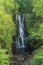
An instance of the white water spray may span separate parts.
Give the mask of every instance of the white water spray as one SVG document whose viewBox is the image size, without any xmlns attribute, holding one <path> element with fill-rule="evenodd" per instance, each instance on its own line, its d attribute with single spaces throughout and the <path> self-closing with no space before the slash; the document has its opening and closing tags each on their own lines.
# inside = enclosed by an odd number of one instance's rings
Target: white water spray
<svg viewBox="0 0 43 65">
<path fill-rule="evenodd" d="M 17 39 L 16 40 L 16 46 L 17 48 L 21 48 L 25 47 L 24 42 L 25 38 L 24 27 L 24 16 L 22 15 L 23 16 L 19 15 L 18 16 L 18 34 L 19 34 Z"/>
</svg>

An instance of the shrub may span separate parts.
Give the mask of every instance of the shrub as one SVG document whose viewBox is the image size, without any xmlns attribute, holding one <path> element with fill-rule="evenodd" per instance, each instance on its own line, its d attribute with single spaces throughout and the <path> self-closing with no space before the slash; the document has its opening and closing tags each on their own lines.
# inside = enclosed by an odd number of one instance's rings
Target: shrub
<svg viewBox="0 0 43 65">
<path fill-rule="evenodd" d="M 9 50 L 4 49 L 0 49 L 0 65 L 10 65 L 9 59 L 9 55 L 8 55 L 5 53 Z"/>
<path fill-rule="evenodd" d="M 43 65 L 43 46 L 42 46 L 37 50 L 36 50 L 34 55 L 31 61 L 30 62 L 31 64 L 29 65 Z"/>
<path fill-rule="evenodd" d="M 0 12 L 0 43 L 3 49 L 4 48 L 10 49 L 12 41 L 12 36 L 16 35 L 15 34 L 15 24 L 13 23 L 12 16 L 10 14 L 6 14 L 1 11 Z"/>
</svg>

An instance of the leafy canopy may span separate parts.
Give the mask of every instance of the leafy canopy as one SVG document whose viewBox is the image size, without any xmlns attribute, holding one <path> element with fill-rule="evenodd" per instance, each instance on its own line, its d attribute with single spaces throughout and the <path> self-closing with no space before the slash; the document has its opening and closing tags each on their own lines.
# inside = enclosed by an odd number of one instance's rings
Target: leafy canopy
<svg viewBox="0 0 43 65">
<path fill-rule="evenodd" d="M 35 12 L 37 16 L 43 17 L 43 0 L 33 0 L 33 12 Z"/>
<path fill-rule="evenodd" d="M 12 38 L 15 34 L 15 25 L 13 21 L 13 15 L 15 11 L 17 14 L 19 7 L 18 3 L 14 2 L 14 0 L 1 0 L 0 3 L 0 49 L 1 47 L 4 48 L 10 49 L 12 41 Z"/>
<path fill-rule="evenodd" d="M 25 0 L 21 1 L 23 0 L 14 0 L 14 1 L 19 3 L 19 8 L 20 12 L 26 13 L 27 11 L 27 13 L 30 12 L 31 12 L 32 8 L 32 0 L 27 0 L 29 1 Z"/>
<path fill-rule="evenodd" d="M 9 55 L 8 55 L 5 53 L 9 50 L 4 49 L 0 49 L 0 65 L 10 65 L 9 59 Z"/>
<path fill-rule="evenodd" d="M 8 48 L 12 45 L 10 45 L 12 41 L 12 37 L 15 33 L 15 24 L 13 23 L 12 16 L 8 14 L 4 14 L 1 10 L 0 12 L 0 45 L 1 43 L 2 47 L 4 46 L 5 48 L 5 45 L 7 49 Z"/>
<path fill-rule="evenodd" d="M 3 9 L 4 11 L 5 8 L 5 12 L 8 13 L 13 14 L 11 13 L 18 12 L 19 6 L 20 5 L 13 0 L 1 0 L 0 3 L 1 11 Z M 4 6 L 4 9 L 3 8 Z"/>
</svg>

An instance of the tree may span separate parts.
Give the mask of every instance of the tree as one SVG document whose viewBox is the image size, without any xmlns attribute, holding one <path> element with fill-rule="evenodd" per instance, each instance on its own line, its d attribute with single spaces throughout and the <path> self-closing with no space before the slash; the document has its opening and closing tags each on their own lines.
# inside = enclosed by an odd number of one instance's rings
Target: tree
<svg viewBox="0 0 43 65">
<path fill-rule="evenodd" d="M 12 36 L 15 35 L 15 24 L 13 23 L 12 16 L 8 14 L 6 14 L 1 11 L 0 12 L 0 43 L 3 49 L 3 47 L 10 49 L 9 47 L 11 46 L 12 40 Z"/>
<path fill-rule="evenodd" d="M 33 12 L 35 12 L 37 16 L 43 17 L 43 0 L 33 0 L 33 5 L 32 3 L 33 7 Z"/>
<path fill-rule="evenodd" d="M 23 0 L 14 0 L 14 1 L 19 3 L 20 7 L 19 5 L 19 11 L 24 13 L 27 12 L 25 13 L 31 12 L 32 8 L 32 0 L 27 0 L 29 1 L 25 0 L 21 1 Z"/>
<path fill-rule="evenodd" d="M 1 0 L 0 3 L 0 47 L 10 49 L 12 41 L 12 38 L 15 34 L 15 29 L 16 31 L 15 24 L 13 21 L 13 15 L 16 11 L 17 14 L 19 7 L 18 3 L 14 2 L 14 0 Z"/>
<path fill-rule="evenodd" d="M 13 0 L 1 0 L 0 3 L 1 6 L 0 7 L 4 7 L 6 13 L 12 14 L 12 13 L 16 12 L 17 13 L 19 8 L 19 4 Z"/>
</svg>

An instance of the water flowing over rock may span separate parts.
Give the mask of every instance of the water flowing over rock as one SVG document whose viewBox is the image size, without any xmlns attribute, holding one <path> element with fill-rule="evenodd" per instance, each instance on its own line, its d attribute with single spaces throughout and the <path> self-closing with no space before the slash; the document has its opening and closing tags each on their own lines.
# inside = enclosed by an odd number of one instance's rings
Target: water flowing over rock
<svg viewBox="0 0 43 65">
<path fill-rule="evenodd" d="M 25 55 L 23 54 L 27 55 L 30 51 L 31 53 L 31 48 L 30 47 L 26 41 L 27 35 L 26 26 L 25 21 L 25 17 L 23 13 L 18 13 L 20 14 L 16 14 L 15 18 L 16 24 L 16 37 L 13 39 L 15 40 L 13 46 L 11 46 L 15 49 L 12 49 L 12 51 L 14 55 L 16 54 L 19 55 L 17 54 Z"/>
<path fill-rule="evenodd" d="M 24 14 L 22 13 L 18 14 L 16 14 L 16 29 L 17 27 L 16 33 L 17 33 L 15 38 L 15 42 L 13 46 L 14 50 L 13 48 L 13 54 L 14 54 L 13 58 L 14 58 L 13 64 L 16 65 L 22 65 L 27 58 L 31 56 L 29 55 L 28 55 L 30 51 L 30 47 L 31 46 L 27 45 L 26 40 L 25 42 L 27 35 L 26 37 L 26 33 L 25 30 L 26 32 L 25 25 L 25 21 Z"/>
<path fill-rule="evenodd" d="M 25 37 L 24 26 L 24 16 L 21 14 L 19 14 L 18 17 L 18 36 L 16 40 L 16 47 L 19 48 L 25 47 Z"/>
</svg>

